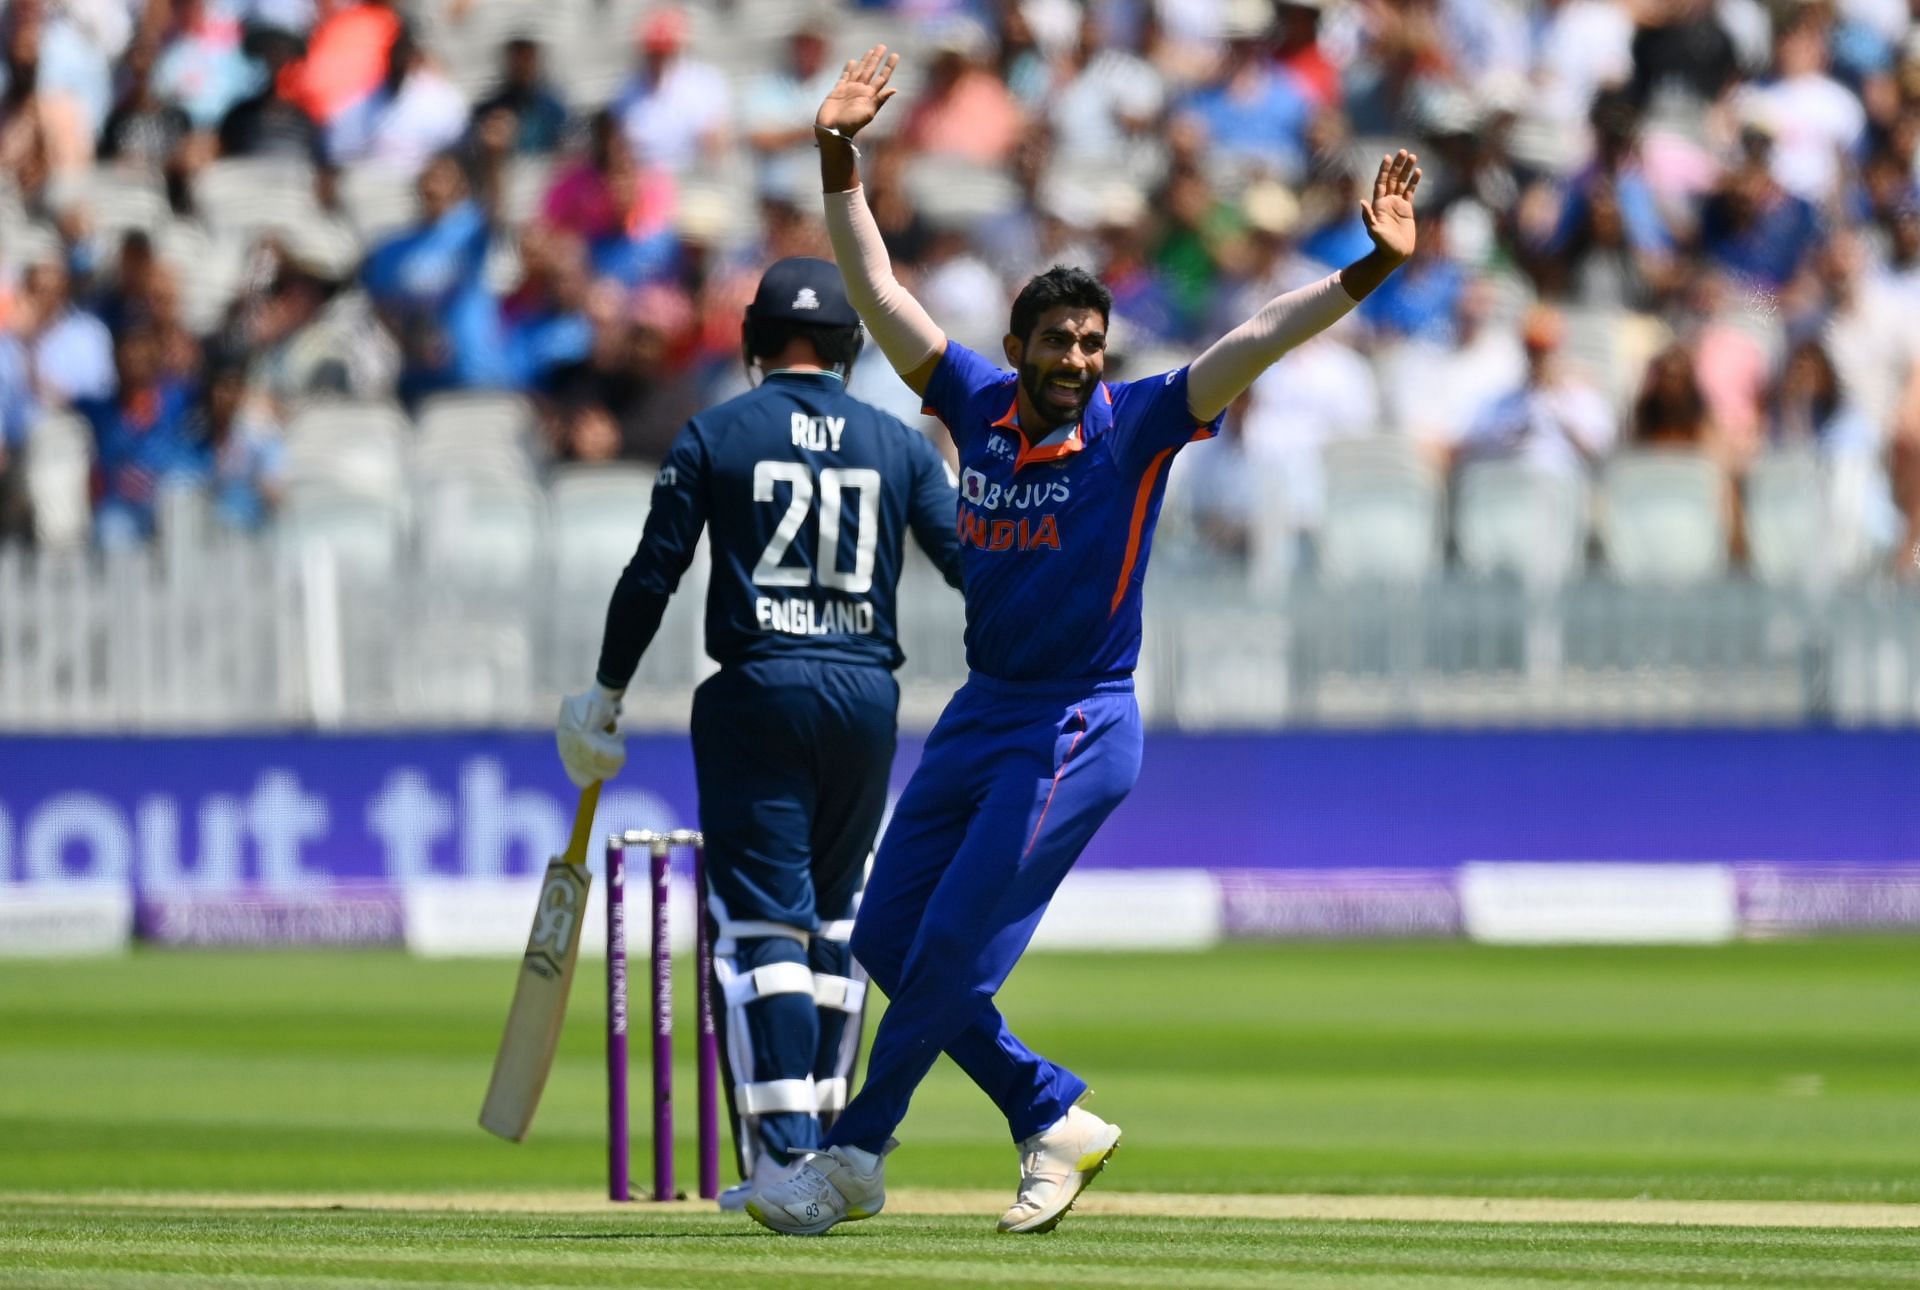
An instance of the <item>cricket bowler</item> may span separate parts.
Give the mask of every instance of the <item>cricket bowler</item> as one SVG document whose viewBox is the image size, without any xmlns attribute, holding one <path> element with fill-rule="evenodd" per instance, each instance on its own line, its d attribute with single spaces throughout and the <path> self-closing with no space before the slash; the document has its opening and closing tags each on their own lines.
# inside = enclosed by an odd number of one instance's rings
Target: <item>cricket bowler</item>
<svg viewBox="0 0 1920 1290">
<path fill-rule="evenodd" d="M 969 677 L 940 716 L 883 839 L 853 931 L 852 953 L 890 1000 L 874 1039 L 864 1086 L 824 1135 L 820 1150 L 755 1187 L 746 1207 L 757 1222 L 784 1234 L 813 1234 L 878 1213 L 884 1204 L 884 1161 L 914 1091 L 944 1050 L 999 1107 L 1020 1157 L 1020 1190 L 998 1225 L 1007 1234 L 1051 1231 L 1117 1146 L 1121 1130 L 1078 1105 L 1088 1086 L 1079 1074 L 1029 1049 L 1008 1027 L 993 998 L 1024 950 L 1054 892 L 1095 831 L 1130 790 L 1141 766 L 1142 730 L 1132 682 L 1141 640 L 1142 584 L 1171 460 L 1185 444 L 1215 435 L 1224 410 L 1270 363 L 1345 315 L 1414 252 L 1416 159 L 1404 151 L 1383 160 L 1362 216 L 1374 249 L 1318 283 L 1277 297 L 1183 368 L 1120 384 L 1102 380 L 1111 294 L 1086 271 L 1058 266 L 1030 280 L 1014 300 L 1003 368 L 949 339 L 897 281 L 859 184 L 855 138 L 896 91 L 887 86 L 899 58 L 878 45 L 847 65 L 816 117 L 827 221 L 848 296 L 891 364 L 951 431 L 962 468 L 957 530 L 962 550 Z"/>
</svg>

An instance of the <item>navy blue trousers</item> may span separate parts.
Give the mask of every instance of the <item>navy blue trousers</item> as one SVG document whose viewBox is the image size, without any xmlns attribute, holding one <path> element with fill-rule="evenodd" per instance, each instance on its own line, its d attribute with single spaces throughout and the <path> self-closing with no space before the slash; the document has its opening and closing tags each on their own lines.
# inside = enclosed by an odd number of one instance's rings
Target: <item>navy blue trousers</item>
<svg viewBox="0 0 1920 1290">
<path fill-rule="evenodd" d="M 816 1146 L 822 1123 L 843 1108 L 860 1038 L 865 979 L 854 966 L 847 940 L 868 859 L 885 810 L 895 743 L 898 689 L 890 673 L 878 667 L 795 659 L 760 661 L 724 668 L 696 690 L 691 726 L 710 889 L 708 916 L 717 932 L 715 966 L 723 1003 L 730 982 L 736 994 L 716 1022 L 728 1071 L 728 1093 L 743 1174 L 763 1152 L 776 1157 Z"/>
<path fill-rule="evenodd" d="M 1087 1087 L 1079 1075 L 1033 1052 L 1013 1034 L 992 1000 L 1029 942 L 1055 890 L 1094 833 L 1131 788 L 1138 776 L 1143 734 L 1130 678 L 1101 682 L 1006 683 L 973 675 L 954 697 L 929 736 L 921 762 L 894 810 L 855 923 L 853 953 L 890 1001 L 876 1033 L 864 1085 L 822 1141 L 878 1151 L 904 1117 L 914 1091 L 944 1050 L 1000 1108 L 1017 1143 L 1059 1119 Z"/>
</svg>

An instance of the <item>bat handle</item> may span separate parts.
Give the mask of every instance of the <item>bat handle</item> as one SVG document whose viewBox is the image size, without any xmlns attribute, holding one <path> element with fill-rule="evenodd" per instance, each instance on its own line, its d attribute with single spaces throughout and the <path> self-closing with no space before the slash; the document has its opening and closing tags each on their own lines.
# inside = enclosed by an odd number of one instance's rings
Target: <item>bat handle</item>
<svg viewBox="0 0 1920 1290">
<path fill-rule="evenodd" d="M 595 781 L 581 791 L 573 823 L 566 855 L 569 859 L 579 857 L 582 864 L 590 849 L 592 830 L 602 786 L 602 781 Z"/>
</svg>

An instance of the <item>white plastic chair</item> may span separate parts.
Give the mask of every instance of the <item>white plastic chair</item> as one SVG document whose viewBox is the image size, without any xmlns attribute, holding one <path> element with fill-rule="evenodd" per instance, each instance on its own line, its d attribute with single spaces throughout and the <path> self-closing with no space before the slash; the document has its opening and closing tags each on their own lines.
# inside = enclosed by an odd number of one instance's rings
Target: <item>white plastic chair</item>
<svg viewBox="0 0 1920 1290">
<path fill-rule="evenodd" d="M 36 539 L 45 548 L 85 547 L 91 533 L 90 480 L 93 455 L 92 432 L 84 420 L 70 413 L 51 413 L 39 418 L 28 437 L 24 465 L 27 488 L 33 503 Z"/>
<path fill-rule="evenodd" d="M 278 537 L 284 549 L 296 555 L 315 543 L 330 550 L 342 574 L 370 582 L 389 582 L 398 568 L 403 531 L 402 511 L 388 499 L 317 483 L 290 483 L 278 523 Z"/>
<path fill-rule="evenodd" d="M 543 568 L 546 499 L 530 484 L 499 480 L 458 479 L 442 481 L 428 488 L 420 500 L 419 527 L 422 568 L 434 578 L 481 586 L 524 587 Z"/>
<path fill-rule="evenodd" d="M 1416 583 L 1431 575 L 1438 561 L 1441 487 L 1438 473 L 1411 442 L 1393 437 L 1374 437 L 1333 441 L 1322 450 L 1325 479 L 1325 514 L 1318 534 L 1321 577 L 1333 583 L 1373 582 Z"/>
<path fill-rule="evenodd" d="M 1770 454 L 1755 461 L 1749 469 L 1744 488 L 1746 532 L 1753 570 L 1761 580 L 1773 585 L 1804 585 L 1859 575 L 1872 554 L 1858 516 L 1837 501 L 1835 473 L 1812 452 Z"/>
<path fill-rule="evenodd" d="M 383 499 L 399 499 L 406 493 L 408 423 L 402 410 L 384 403 L 318 402 L 305 405 L 295 412 L 286 431 L 287 473 L 291 480 L 322 484 Z"/>
<path fill-rule="evenodd" d="M 1607 565 L 1628 584 L 1683 586 L 1723 576 L 1728 563 L 1728 537 L 1725 507 L 1725 478 L 1719 466 L 1704 456 L 1687 452 L 1637 451 L 1616 456 L 1605 468 L 1599 534 Z"/>
<path fill-rule="evenodd" d="M 599 465 L 567 468 L 557 473 L 549 488 L 549 511 L 556 575 L 562 584 L 611 586 L 638 546 L 650 504 L 655 472 L 646 467 Z"/>
<path fill-rule="evenodd" d="M 1520 461 L 1485 461 L 1468 464 L 1461 472 L 1456 487 L 1454 534 L 1463 567 L 1479 575 L 1513 573 L 1529 586 L 1559 586 L 1579 566 L 1586 528 L 1582 485 L 1567 476 L 1543 471 Z"/>
</svg>

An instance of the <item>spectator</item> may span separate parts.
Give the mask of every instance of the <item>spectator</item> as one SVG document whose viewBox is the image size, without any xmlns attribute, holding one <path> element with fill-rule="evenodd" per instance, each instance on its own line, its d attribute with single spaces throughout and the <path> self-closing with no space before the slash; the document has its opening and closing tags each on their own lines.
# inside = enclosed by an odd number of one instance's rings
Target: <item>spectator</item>
<svg viewBox="0 0 1920 1290">
<path fill-rule="evenodd" d="M 288 94 L 321 125 L 330 125 L 349 108 L 365 99 L 391 77 L 393 46 L 403 35 L 404 23 L 391 0 L 352 0 L 331 9 L 312 31 L 306 46 L 306 58 L 289 73 Z"/>
<path fill-rule="evenodd" d="M 1798 277 L 1821 238 L 1820 217 L 1812 205 L 1782 188 L 1770 172 L 1772 139 L 1761 130 L 1751 127 L 1742 133 L 1742 161 L 1728 173 L 1701 213 L 1700 247 L 1710 261 L 1751 288 L 1771 293 L 1781 292 Z"/>
<path fill-rule="evenodd" d="M 1262 469 L 1276 475 L 1286 514 L 1293 529 L 1305 538 L 1317 533 L 1325 513 L 1325 476 L 1321 458 L 1326 445 L 1337 440 L 1369 436 L 1380 432 L 1380 392 L 1371 366 L 1348 342 L 1356 328 L 1348 324 L 1331 329 L 1288 351 L 1250 386 L 1244 431 L 1246 455 Z"/>
<path fill-rule="evenodd" d="M 1457 341 L 1453 330 L 1467 276 L 1447 254 L 1443 222 L 1424 223 L 1414 258 L 1364 301 L 1357 311 L 1383 337 L 1403 337 L 1451 346 Z"/>
<path fill-rule="evenodd" d="M 104 550 L 121 550 L 138 544 L 153 536 L 155 503 L 159 487 L 170 478 L 205 478 L 206 456 L 193 436 L 193 400 L 188 386 L 163 374 L 160 334 L 150 324 L 138 323 L 122 334 L 115 346 L 118 391 L 110 397 L 85 399 L 76 405 L 93 430 L 96 464 L 94 527 L 96 540 Z"/>
<path fill-rule="evenodd" d="M 692 29 L 686 11 L 672 6 L 656 9 L 643 20 L 638 33 L 639 63 L 612 107 L 633 153 L 653 161 L 675 176 L 720 159 L 728 144 L 731 115 L 730 92 L 725 76 L 711 66 L 686 57 L 684 51 Z"/>
<path fill-rule="evenodd" d="M 1557 311 L 1541 305 L 1529 313 L 1523 331 L 1528 374 L 1520 386 L 1493 401 L 1474 418 L 1454 457 L 1455 464 L 1470 460 L 1519 458 L 1543 471 L 1585 479 L 1593 467 L 1613 450 L 1617 434 L 1613 412 L 1604 396 L 1568 371 L 1560 355 L 1565 325 Z"/>
<path fill-rule="evenodd" d="M 319 173 L 331 167 L 321 125 L 294 96 L 299 40 L 286 32 L 264 29 L 248 35 L 249 51 L 264 68 L 263 85 L 257 93 L 236 103 L 221 121 L 218 132 L 219 154 L 226 157 L 275 158 L 310 164 Z"/>
<path fill-rule="evenodd" d="M 1129 163 L 1141 149 L 1151 154 L 1159 150 L 1154 128 L 1164 108 L 1166 92 L 1160 72 L 1131 50 L 1102 44 L 1100 22 L 1095 7 L 1089 6 L 1082 16 L 1079 37 L 1061 73 L 1061 81 L 1045 110 L 1060 155 L 1076 165 L 1090 167 Z"/>
<path fill-rule="evenodd" d="M 1494 320 L 1497 303 L 1491 283 L 1481 278 L 1466 284 L 1457 301 L 1451 342 L 1420 336 L 1384 348 L 1379 355 L 1382 391 L 1397 429 L 1444 461 L 1456 451 L 1479 412 L 1526 381 L 1527 356 L 1515 324 Z"/>
<path fill-rule="evenodd" d="M 1320 42 L 1320 24 L 1328 0 L 1275 0 L 1274 64 L 1305 96 L 1316 114 L 1337 107 L 1340 102 L 1340 82 L 1338 70 L 1327 56 Z"/>
<path fill-rule="evenodd" d="M 155 87 L 152 75 L 156 51 L 153 41 L 142 37 L 130 49 L 123 65 L 123 91 L 102 127 L 96 156 L 103 162 L 111 161 L 152 173 L 180 172 L 185 164 L 184 146 L 192 130 L 191 120 L 183 109 L 163 99 Z"/>
<path fill-rule="evenodd" d="M 1674 240 L 1638 161 L 1638 121 L 1628 96 L 1610 92 L 1596 99 L 1590 117 L 1595 143 L 1594 159 L 1566 184 L 1551 233 L 1531 246 L 1530 267 L 1544 290 L 1585 304 L 1644 310 L 1674 283 Z"/>
<path fill-rule="evenodd" d="M 1213 156 L 1294 184 L 1305 174 L 1305 141 L 1314 116 L 1314 103 L 1300 83 L 1275 67 L 1265 38 L 1272 12 L 1263 0 L 1236 0 L 1228 6 L 1227 48 L 1216 75 L 1182 104 L 1179 111 L 1202 124 Z"/>
<path fill-rule="evenodd" d="M 1633 407 L 1630 426 L 1632 441 L 1639 447 L 1692 449 L 1700 452 L 1718 446 L 1709 407 L 1697 376 L 1693 357 L 1683 345 L 1671 345 L 1651 360 Z"/>
<path fill-rule="evenodd" d="M 674 373 L 668 365 L 668 338 L 649 316 L 621 314 L 614 300 L 602 300 L 595 308 L 595 339 L 588 357 L 555 373 L 555 398 L 561 410 L 561 440 L 556 449 L 564 459 L 605 460 L 617 457 L 654 462 L 662 461 L 669 443 L 700 405 L 698 390 L 684 375 Z"/>
<path fill-rule="evenodd" d="M 570 114 L 553 88 L 544 70 L 540 45 L 532 36 L 521 35 L 510 38 L 502 47 L 502 75 L 500 87 L 475 107 L 471 127 L 477 133 L 488 118 L 505 113 L 513 121 L 512 150 L 518 154 L 543 155 L 559 149 Z"/>
<path fill-rule="evenodd" d="M 362 161 L 414 175 L 431 156 L 455 145 L 465 132 L 470 113 L 464 95 L 432 65 L 409 31 L 402 28 L 390 45 L 384 78 L 367 96 L 340 111 L 329 130 L 329 153 L 338 164 Z"/>
<path fill-rule="evenodd" d="M 671 173 L 640 163 L 612 112 L 601 112 L 591 120 L 586 155 L 563 169 L 543 200 L 542 219 L 550 228 L 576 236 L 586 244 L 595 272 L 633 285 L 666 272 L 672 257 L 671 224 L 678 194 Z"/>
<path fill-rule="evenodd" d="M 0 92 L 0 173 L 9 176 L 28 207 L 46 206 L 60 182 L 82 171 L 92 154 L 93 134 L 81 105 L 72 94 L 60 90 L 45 74 L 42 39 L 46 29 L 44 0 L 18 0 L 0 16 L 0 38 L 4 38 L 4 74 Z"/>
<path fill-rule="evenodd" d="M 1770 333 L 1754 324 L 1761 319 L 1741 319 L 1736 315 L 1725 276 L 1709 268 L 1696 270 L 1681 294 L 1682 309 L 1678 321 L 1678 332 L 1693 354 L 1695 373 L 1730 466 L 1738 471 L 1758 450 L 1761 433 L 1762 406 L 1771 382 L 1771 362 L 1763 338 Z"/>
<path fill-rule="evenodd" d="M 498 302 L 485 281 L 485 263 L 493 232 L 492 219 L 472 195 L 468 178 L 456 156 L 444 153 L 429 162 L 418 180 L 420 217 L 415 226 L 380 245 L 368 257 L 360 276 L 378 316 L 398 343 L 402 358 L 400 397 L 411 405 L 430 393 L 449 388 L 497 387 L 511 384 Z"/>
<path fill-rule="evenodd" d="M 1538 60 L 1534 81 L 1540 115 L 1563 129 L 1572 129 L 1589 116 L 1589 108 L 1603 91 L 1620 91 L 1632 77 L 1635 22 L 1629 6 L 1618 0 L 1548 0 L 1539 19 Z"/>
<path fill-rule="evenodd" d="M 1195 336 L 1206 321 L 1227 263 L 1237 252 L 1244 239 L 1245 225 L 1236 207 L 1217 198 L 1204 175 L 1197 168 L 1183 168 L 1172 176 L 1156 204 L 1161 216 L 1161 228 L 1151 257 L 1157 274 L 1166 285 L 1180 319 L 1179 330 L 1183 336 Z"/>
<path fill-rule="evenodd" d="M 1101 199 L 1095 230 L 1099 243 L 1099 277 L 1112 293 L 1109 351 L 1121 353 L 1167 344 L 1180 333 L 1182 322 L 1173 299 L 1147 256 L 1147 205 L 1143 194 L 1124 183 L 1109 186 Z"/>
<path fill-rule="evenodd" d="M 585 244 L 579 237 L 534 225 L 524 232 L 520 242 L 523 281 L 501 306 L 508 348 L 517 386 L 545 390 L 555 369 L 586 359 L 592 348 L 594 330 L 586 312 L 593 284 Z"/>
<path fill-rule="evenodd" d="M 1776 450 L 1812 450 L 1828 466 L 1832 503 L 1847 526 L 1863 533 L 1874 550 L 1886 552 L 1903 538 L 1912 518 L 1901 513 L 1885 470 L 1881 435 L 1850 396 L 1825 345 L 1818 338 L 1806 338 L 1790 349 L 1769 402 L 1768 444 Z"/>
<path fill-rule="evenodd" d="M 228 13 L 205 0 L 174 0 L 171 13 L 172 29 L 154 71 L 154 82 L 162 98 L 184 109 L 196 131 L 215 131 L 228 111 L 252 90 L 256 72 L 242 52 L 239 23 Z"/>
<path fill-rule="evenodd" d="M 1697 127 L 1707 113 L 1737 81 L 1739 66 L 1733 41 L 1716 14 L 1712 0 L 1651 0 L 1635 15 L 1639 25 L 1630 44 L 1634 71 L 1627 90 L 1640 115 L 1653 114 L 1663 122 L 1676 121 L 1684 127 Z"/>
<path fill-rule="evenodd" d="M 258 417 L 248 404 L 247 363 L 239 353 L 223 352 L 211 360 L 202 405 L 196 410 L 191 433 L 203 457 L 212 492 L 214 516 L 225 528 L 238 533 L 256 533 L 263 528 L 282 499 L 285 462 L 284 447 L 276 427 Z"/>
<path fill-rule="evenodd" d="M 983 65 L 990 48 L 990 37 L 970 20 L 960 19 L 943 24 L 935 38 L 926 84 L 902 126 L 902 137 L 911 149 L 936 157 L 946 157 L 984 166 L 999 166 L 1010 157 L 1026 124 L 1023 112 L 1003 82 Z"/>
<path fill-rule="evenodd" d="M 112 335 L 96 316 L 73 305 L 67 268 L 55 257 L 29 268 L 24 280 L 19 308 L 21 335 L 27 337 L 35 386 L 44 400 L 56 407 L 108 397 L 114 389 L 114 347 Z"/>
<path fill-rule="evenodd" d="M 1891 285 L 1869 274 L 1864 246 L 1856 233 L 1838 231 L 1816 258 L 1816 268 L 1826 293 L 1823 341 L 1843 384 L 1877 433 L 1883 436 L 1893 427 L 1902 395 L 1908 386 L 1920 350 L 1901 299 Z"/>
<path fill-rule="evenodd" d="M 916 295 L 952 338 L 977 352 L 992 353 L 998 351 L 1008 328 L 1002 283 L 994 271 L 974 250 L 964 229 L 951 223 L 937 225 L 928 246 Z"/>
<path fill-rule="evenodd" d="M 1803 4 L 1790 11 L 1775 37 L 1775 80 L 1740 93 L 1735 109 L 1773 137 L 1771 172 L 1782 188 L 1814 206 L 1822 206 L 1838 196 L 1843 167 L 1851 162 L 1865 132 L 1865 109 L 1852 92 L 1828 75 L 1830 15 L 1822 4 Z"/>
<path fill-rule="evenodd" d="M 759 191 L 791 191 L 795 182 L 808 183 L 814 178 L 813 121 L 819 105 L 838 79 L 839 67 L 828 60 L 828 35 L 833 24 L 830 15 L 817 12 L 805 16 L 788 41 L 784 65 L 758 75 L 746 92 L 742 112 L 744 136 L 754 155 Z"/>
<path fill-rule="evenodd" d="M 39 412 L 32 385 L 29 355 L 18 337 L 10 331 L 0 329 L 0 547 L 11 541 L 29 544 L 33 541 L 33 507 L 25 470 L 26 448 Z"/>
</svg>

